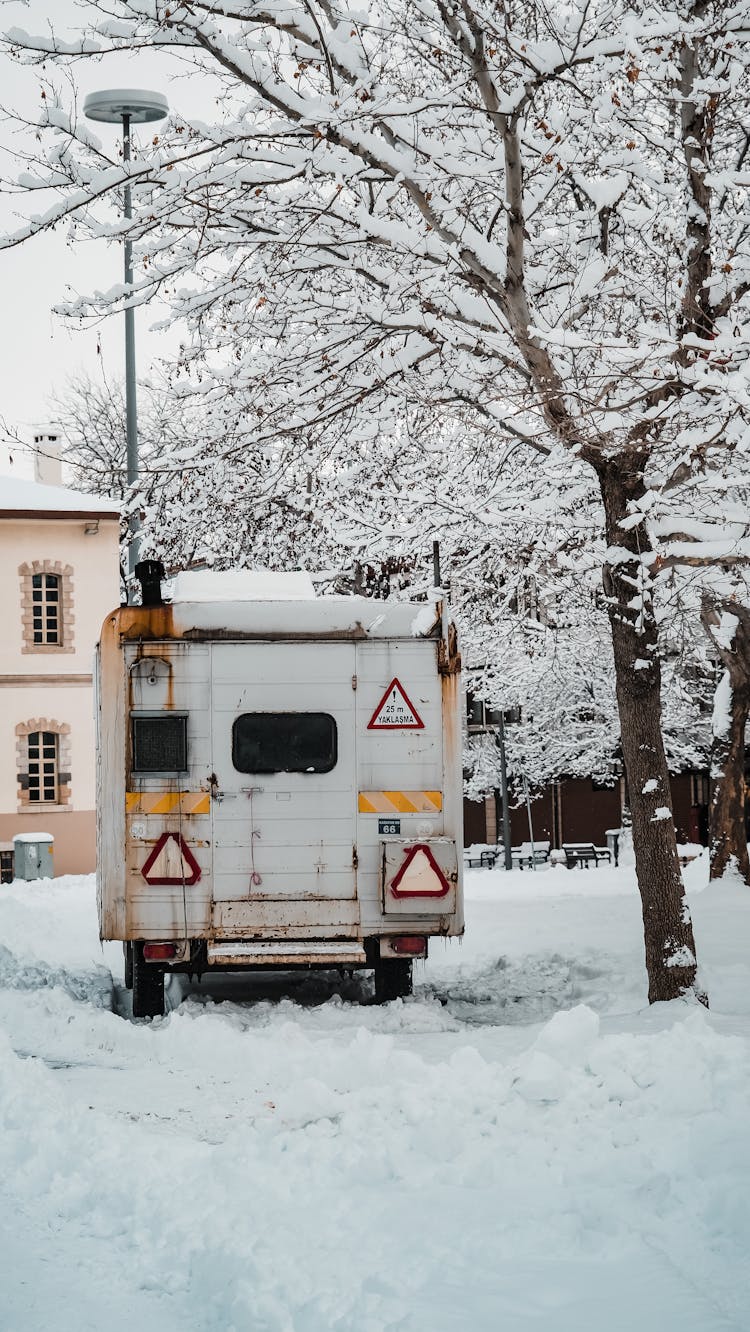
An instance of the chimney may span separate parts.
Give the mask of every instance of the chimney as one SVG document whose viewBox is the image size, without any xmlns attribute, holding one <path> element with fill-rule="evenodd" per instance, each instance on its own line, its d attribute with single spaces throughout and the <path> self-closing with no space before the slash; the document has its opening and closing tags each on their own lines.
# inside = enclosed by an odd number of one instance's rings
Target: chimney
<svg viewBox="0 0 750 1332">
<path fill-rule="evenodd" d="M 34 461 L 34 480 L 42 484 L 58 486 L 62 485 L 61 435 L 57 433 L 43 432 L 34 435 L 33 453 Z"/>
<path fill-rule="evenodd" d="M 161 583 L 165 575 L 165 570 L 161 561 L 148 559 L 137 563 L 134 570 L 136 579 L 140 582 L 142 591 L 142 605 L 147 608 L 162 606 Z"/>
</svg>

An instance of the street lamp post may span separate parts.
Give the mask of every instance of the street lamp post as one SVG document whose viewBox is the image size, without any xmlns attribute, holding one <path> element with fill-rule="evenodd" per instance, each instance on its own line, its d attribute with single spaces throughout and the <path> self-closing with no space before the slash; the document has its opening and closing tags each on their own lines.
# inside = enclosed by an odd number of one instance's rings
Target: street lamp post
<svg viewBox="0 0 750 1332">
<path fill-rule="evenodd" d="M 113 124 L 123 124 L 123 160 L 129 163 L 131 155 L 131 125 L 159 121 L 168 115 L 168 101 L 162 94 L 144 90 L 130 89 L 116 89 L 89 94 L 84 101 L 84 114 L 91 120 Z M 132 303 L 125 307 L 125 380 L 126 402 L 127 480 L 129 488 L 137 481 L 139 473 L 135 352 L 135 311 Z M 128 600 L 132 599 L 132 575 L 139 556 L 138 514 L 132 512 L 129 523 L 130 534 L 128 553 Z M 128 236 L 124 244 L 124 282 L 126 289 L 133 287 L 132 242 Z M 129 220 L 132 216 L 132 199 L 130 183 L 126 183 L 124 191 L 124 217 Z"/>
<path fill-rule="evenodd" d="M 504 853 L 504 870 L 512 870 L 512 860 L 507 773 L 505 742 L 505 729 L 504 714 L 501 709 L 496 734 L 496 742 L 499 750 L 502 808 L 502 833 Z"/>
</svg>

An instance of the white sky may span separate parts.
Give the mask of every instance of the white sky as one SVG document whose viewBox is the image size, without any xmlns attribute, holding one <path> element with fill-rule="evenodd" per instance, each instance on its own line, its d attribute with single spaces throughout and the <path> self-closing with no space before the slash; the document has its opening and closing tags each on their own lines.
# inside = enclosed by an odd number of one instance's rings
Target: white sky
<svg viewBox="0 0 750 1332">
<path fill-rule="evenodd" d="M 105 373 L 108 381 L 124 377 L 124 343 L 122 315 L 78 330 L 51 312 L 74 293 L 107 288 L 122 280 L 122 248 L 101 241 L 71 244 L 62 230 L 38 236 L 15 249 L 0 251 L 0 286 L 3 316 L 0 320 L 0 421 L 29 441 L 36 428 L 50 422 L 49 395 L 64 391 L 68 376 L 85 371 L 93 377 Z M 88 92 L 109 87 L 139 87 L 162 91 L 175 109 L 210 119 L 213 106 L 212 91 L 203 77 L 186 78 L 184 64 L 177 72 L 166 56 L 143 52 L 135 56 L 109 56 L 101 62 L 82 62 L 73 69 L 80 103 Z M 47 33 L 50 20 L 59 34 L 68 36 L 83 25 L 83 14 L 92 12 L 87 0 L 0 0 L 0 30 L 18 27 L 34 33 Z M 33 117 L 40 102 L 40 71 L 18 65 L 0 53 L 0 104 Z M 158 309 L 136 312 L 136 352 L 139 375 L 168 345 L 164 334 L 149 333 L 149 325 L 159 317 Z M 30 213 L 41 211 L 41 200 L 0 196 L 0 231 L 15 231 L 27 205 Z M 0 442 L 0 471 L 29 475 L 30 463 L 15 447 L 10 450 Z M 15 170 L 8 157 L 17 133 L 4 117 L 0 125 L 0 163 L 4 177 Z M 98 124 L 96 132 L 104 142 L 117 140 L 119 129 Z M 62 77 L 49 65 L 45 76 L 62 85 Z"/>
</svg>

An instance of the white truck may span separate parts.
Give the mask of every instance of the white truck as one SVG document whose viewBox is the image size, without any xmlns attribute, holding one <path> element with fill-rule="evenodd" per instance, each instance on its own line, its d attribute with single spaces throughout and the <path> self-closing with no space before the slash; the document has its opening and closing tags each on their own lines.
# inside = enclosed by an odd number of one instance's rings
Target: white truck
<svg viewBox="0 0 750 1332">
<path fill-rule="evenodd" d="M 438 607 L 346 597 L 316 597 L 305 575 L 277 575 L 253 591 L 251 574 L 178 574 L 170 603 L 161 599 L 162 566 L 147 560 L 138 565 L 144 605 L 117 608 L 105 620 L 97 653 L 98 779 L 98 902 L 101 939 L 124 942 L 126 984 L 132 987 L 134 1017 L 162 1015 L 166 971 L 199 975 L 215 969 L 374 968 L 376 1000 L 383 1001 L 411 993 L 412 960 L 426 957 L 429 936 L 457 936 L 463 933 L 460 663 L 453 629 Z"/>
</svg>

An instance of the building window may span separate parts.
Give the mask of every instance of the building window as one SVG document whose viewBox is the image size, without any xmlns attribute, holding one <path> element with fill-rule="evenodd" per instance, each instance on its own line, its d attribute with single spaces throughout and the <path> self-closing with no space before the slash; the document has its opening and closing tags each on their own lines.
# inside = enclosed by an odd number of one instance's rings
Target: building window
<svg viewBox="0 0 750 1332">
<path fill-rule="evenodd" d="M 53 561 L 34 561 L 20 566 L 23 653 L 56 653 L 73 651 L 73 606 L 72 567 Z"/>
<path fill-rule="evenodd" d="M 68 724 L 42 718 L 36 718 L 16 726 L 17 748 L 17 777 L 19 789 L 19 809 L 29 811 L 45 806 L 66 806 L 70 801 L 71 792 L 70 755 L 70 728 Z"/>
<path fill-rule="evenodd" d="M 58 789 L 58 737 L 53 731 L 31 732 L 28 737 L 28 798 L 30 803 L 57 803 Z"/>
<path fill-rule="evenodd" d="M 42 573 L 32 574 L 33 644 L 61 644 L 62 640 L 60 615 L 61 609 L 60 599 L 61 579 L 57 574 Z"/>
</svg>

